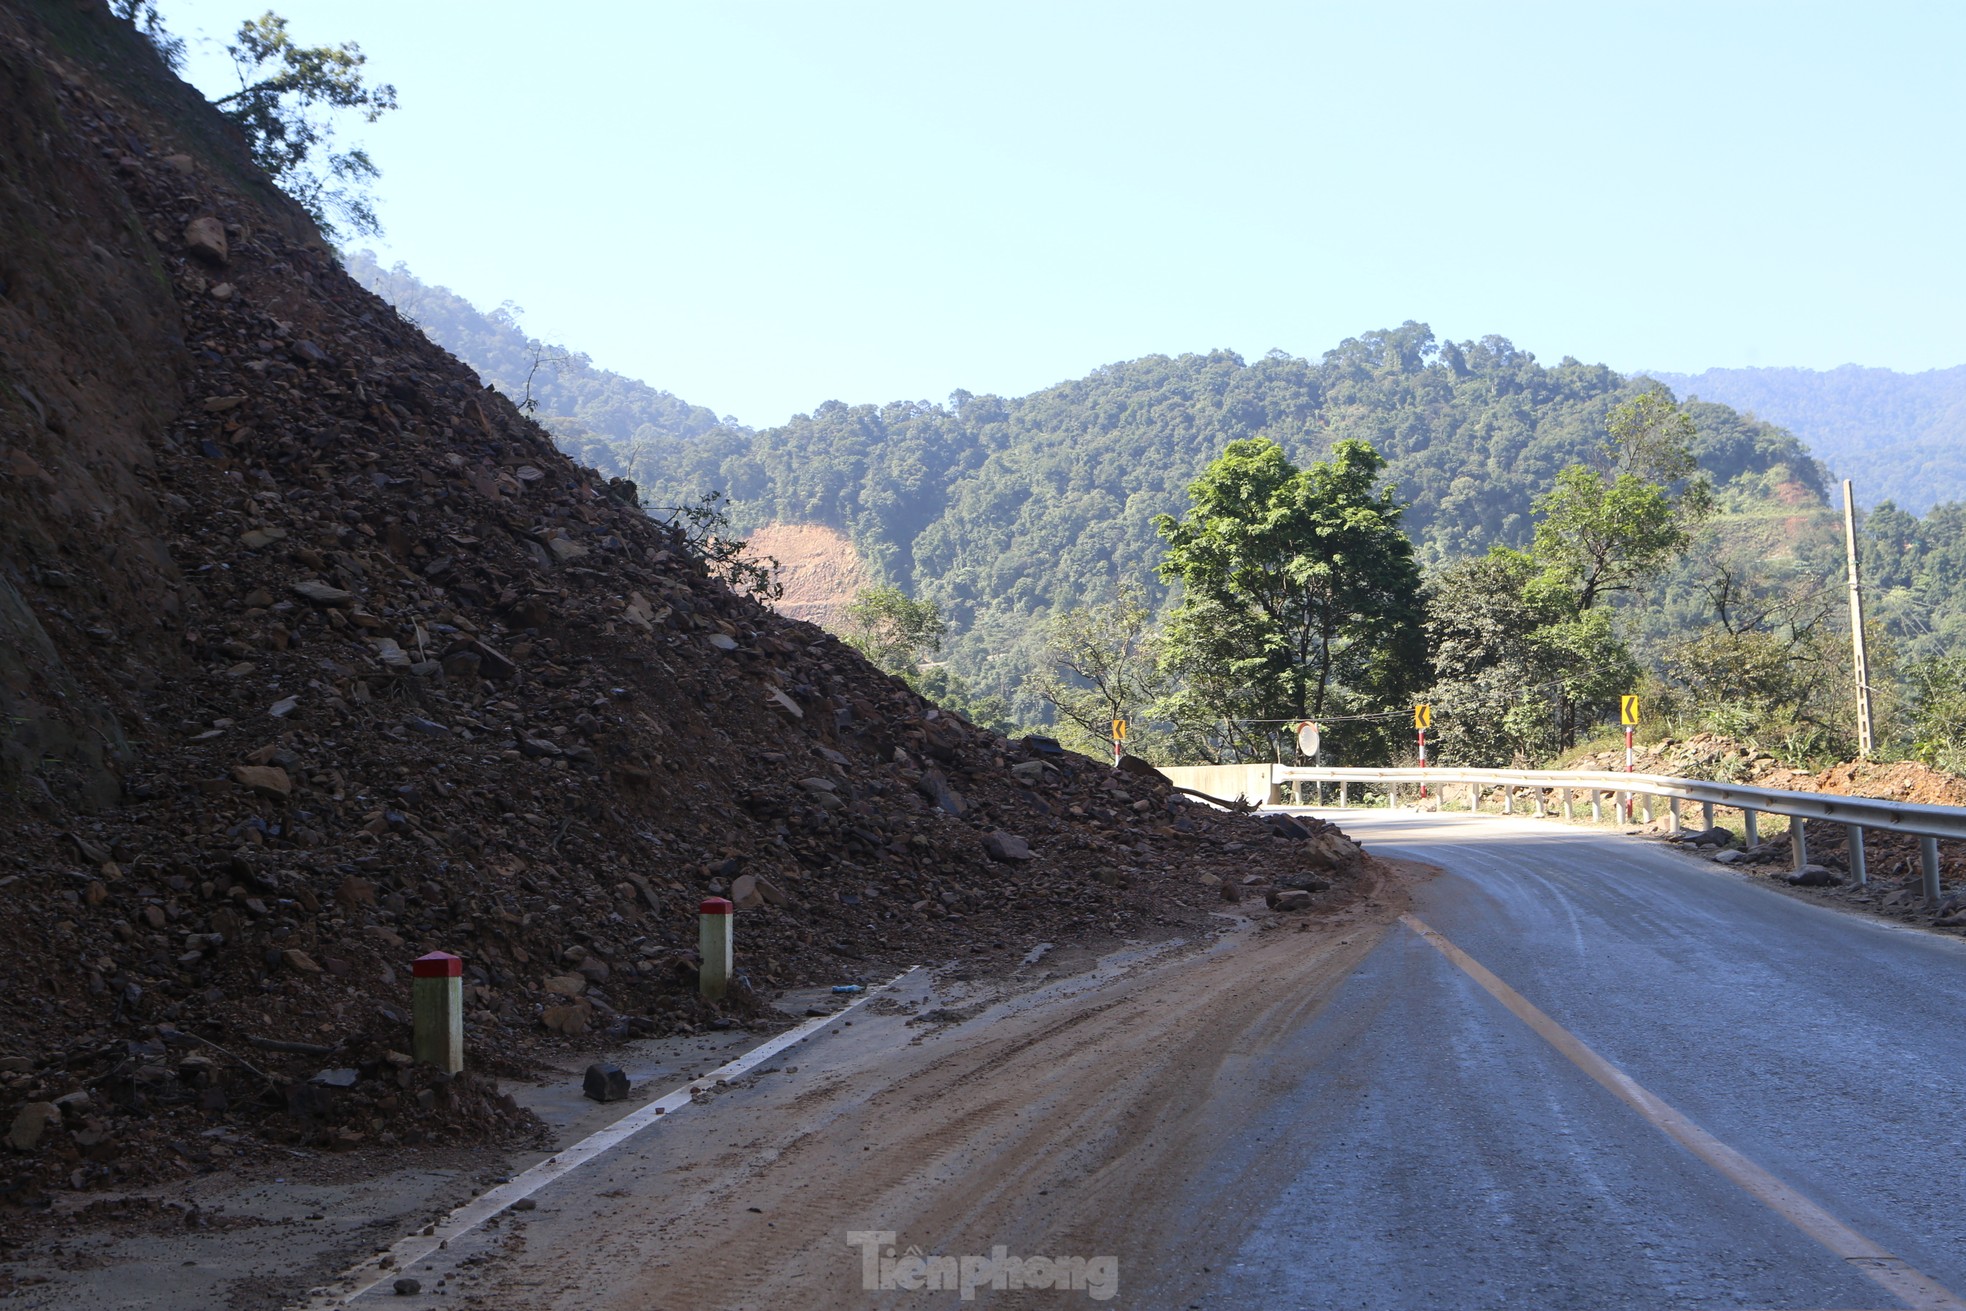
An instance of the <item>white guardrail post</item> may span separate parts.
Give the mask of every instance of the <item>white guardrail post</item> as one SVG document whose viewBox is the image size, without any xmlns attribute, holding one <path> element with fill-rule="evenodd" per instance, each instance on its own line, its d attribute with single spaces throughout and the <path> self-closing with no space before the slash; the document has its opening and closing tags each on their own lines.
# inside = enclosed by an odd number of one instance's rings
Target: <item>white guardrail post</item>
<svg viewBox="0 0 1966 1311">
<path fill-rule="evenodd" d="M 1575 793 L 1583 791 L 1593 823 L 1603 822 L 1603 798 L 1610 796 L 1624 819 L 1627 798 L 1640 799 L 1647 822 L 1655 815 L 1654 798 L 1664 801 L 1669 832 L 1681 831 L 1680 802 L 1699 803 L 1704 828 L 1714 828 L 1720 807 L 1741 812 L 1747 847 L 1760 845 L 1759 821 L 1762 812 L 1787 816 L 1794 866 L 1799 870 L 1809 863 L 1808 821 L 1842 823 L 1847 835 L 1851 879 L 1861 885 L 1869 882 L 1864 847 L 1866 833 L 1880 830 L 1919 837 L 1923 897 L 1935 905 L 1942 894 L 1938 841 L 1966 841 L 1966 807 L 1936 806 L 1827 793 L 1795 792 L 1679 777 L 1616 772 L 1453 769 L 1430 765 L 1428 769 L 1276 768 L 1276 781 L 1337 783 L 1341 805 L 1349 805 L 1349 783 L 1380 788 L 1396 805 L 1400 783 L 1433 784 L 1444 806 L 1449 786 L 1466 786 L 1469 814 L 1480 814 L 1483 789 L 1498 788 L 1500 812 L 1514 815 L 1517 791 L 1532 790 L 1535 815 L 1546 816 L 1545 792 L 1553 791 L 1563 819 L 1575 818 Z"/>
</svg>

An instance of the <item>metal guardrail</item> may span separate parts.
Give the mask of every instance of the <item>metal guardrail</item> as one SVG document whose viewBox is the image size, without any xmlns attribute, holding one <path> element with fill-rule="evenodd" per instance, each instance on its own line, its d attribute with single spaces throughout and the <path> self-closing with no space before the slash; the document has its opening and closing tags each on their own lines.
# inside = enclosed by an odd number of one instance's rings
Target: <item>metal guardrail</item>
<svg viewBox="0 0 1966 1311">
<path fill-rule="evenodd" d="M 1712 827 L 1714 807 L 1738 808 L 1745 817 L 1748 846 L 1758 842 L 1757 820 L 1760 813 L 1782 814 L 1796 820 L 1839 821 L 1849 829 L 1850 874 L 1860 884 L 1867 882 L 1862 837 L 1864 830 L 1875 829 L 1920 837 L 1924 894 L 1935 903 L 1940 893 L 1937 840 L 1966 840 L 1966 809 L 1833 794 L 1788 791 L 1670 776 L 1618 772 L 1427 768 L 1363 769 L 1272 767 L 1272 784 L 1314 782 L 1339 784 L 1341 806 L 1349 783 L 1377 784 L 1396 801 L 1401 786 L 1469 787 L 1472 811 L 1478 811 L 1483 791 L 1501 791 L 1501 813 L 1514 813 L 1517 794 L 1528 792 L 1534 816 L 1549 814 L 1551 793 L 1564 818 L 1572 818 L 1573 796 L 1581 795 L 1599 819 L 1604 797 L 1645 799 L 1645 821 L 1652 821 L 1651 798 L 1666 800 L 1669 832 L 1680 832 L 1679 803 L 1692 802 L 1702 805 L 1706 827 Z M 1790 826 L 1796 868 L 1807 865 L 1806 829 L 1799 823 Z"/>
</svg>

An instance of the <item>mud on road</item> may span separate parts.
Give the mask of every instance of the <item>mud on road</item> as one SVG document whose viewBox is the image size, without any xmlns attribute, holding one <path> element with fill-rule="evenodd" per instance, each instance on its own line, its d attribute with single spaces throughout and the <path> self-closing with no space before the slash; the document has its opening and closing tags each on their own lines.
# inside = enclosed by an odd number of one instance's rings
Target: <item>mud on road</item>
<svg viewBox="0 0 1966 1311">
<path fill-rule="evenodd" d="M 1217 932 L 1133 943 L 1097 959 L 1069 945 L 1004 975 L 961 963 L 920 971 L 739 1079 L 734 1079 L 409 1269 L 391 1271 L 353 1306 L 664 1308 L 908 1305 L 910 1294 L 863 1289 L 863 1250 L 847 1234 L 894 1234 L 875 1257 L 907 1254 L 1113 1258 L 1120 1293 L 1152 1283 L 1157 1301 L 1179 1300 L 1182 1282 L 1207 1276 L 1187 1255 L 1234 1246 L 1237 1229 L 1283 1182 L 1281 1161 L 1254 1151 L 1245 1174 L 1206 1181 L 1224 1199 L 1196 1233 L 1190 1181 L 1290 1072 L 1263 1058 L 1272 1042 L 1314 1013 L 1405 908 L 1414 872 L 1372 862 L 1354 897 L 1315 917 L 1246 906 L 1220 916 Z M 10 1305 L 291 1307 L 344 1271 L 534 1161 L 486 1153 L 434 1154 L 410 1167 L 339 1179 L 201 1179 L 195 1198 L 131 1199 L 121 1224 L 90 1224 L 85 1240 L 23 1253 Z M 752 1043 L 730 1034 L 710 1048 L 655 1052 L 636 1101 L 685 1084 Z M 551 1089 L 518 1093 L 561 1130 L 561 1146 L 600 1126 L 603 1110 Z M 395 1295 L 396 1277 L 415 1277 L 418 1295 Z"/>
<path fill-rule="evenodd" d="M 1266 1056 L 1273 1042 L 1313 1014 L 1404 910 L 1409 874 L 1376 864 L 1369 884 L 1349 906 L 1317 920 L 1255 909 L 1215 941 L 1166 944 L 1106 958 L 1096 970 L 951 1006 L 950 983 L 931 974 L 872 1005 L 697 1108 L 536 1195 L 536 1209 L 503 1217 L 408 1272 L 451 1305 L 660 1309 L 901 1305 L 947 1295 L 864 1288 L 862 1258 L 906 1255 L 1113 1258 L 1119 1292 L 1152 1285 L 1156 1303 L 1178 1304 L 1207 1278 L 1204 1252 L 1233 1249 L 1240 1228 L 1287 1179 L 1282 1154 L 1244 1151 L 1242 1175 L 1192 1182 L 1203 1162 L 1216 1162 L 1290 1071 Z M 1191 1201 L 1198 1185 L 1223 1197 L 1198 1230 Z M 399 1304 L 385 1282 L 355 1304 Z M 993 1294 L 1001 1306 L 1022 1304 L 1014 1292 Z"/>
</svg>

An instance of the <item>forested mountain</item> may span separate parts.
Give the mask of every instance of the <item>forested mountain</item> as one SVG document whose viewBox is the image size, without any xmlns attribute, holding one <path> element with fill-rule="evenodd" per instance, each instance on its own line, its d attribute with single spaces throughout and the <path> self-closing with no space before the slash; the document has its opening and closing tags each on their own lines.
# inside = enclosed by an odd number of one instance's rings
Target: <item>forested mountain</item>
<svg viewBox="0 0 1966 1311">
<path fill-rule="evenodd" d="M 1035 658 L 1041 618 L 1055 608 L 1095 600 L 1121 578 L 1148 581 L 1162 551 L 1152 517 L 1184 510 L 1189 482 L 1233 439 L 1269 435 L 1300 462 L 1321 457 L 1342 437 L 1364 438 L 1385 455 L 1423 561 L 1433 562 L 1529 540 L 1532 502 L 1563 466 L 1584 457 L 1602 440 L 1605 414 L 1637 386 L 1613 370 L 1568 360 L 1549 368 L 1500 339 L 1439 343 L 1424 325 L 1411 324 L 1346 341 L 1316 362 L 1277 353 L 1249 363 L 1228 352 L 1130 360 L 1019 399 L 958 393 L 949 404 L 826 405 L 779 428 L 694 442 L 650 442 L 629 453 L 633 474 L 660 498 L 688 498 L 712 487 L 726 487 L 759 521 L 817 519 L 845 529 L 888 576 L 943 604 L 958 635 L 949 657 L 959 673 L 991 692 L 1013 698 Z M 1819 502 L 1822 471 L 1791 436 L 1716 405 L 1695 406 L 1702 466 L 1735 498 L 1764 499 L 1779 486 L 1803 501 Z"/>
<path fill-rule="evenodd" d="M 553 432 L 564 449 L 592 467 L 618 475 L 614 452 L 627 444 L 665 439 L 689 439 L 725 429 L 748 433 L 733 421 L 640 381 L 593 366 L 589 357 L 568 347 L 542 342 L 527 335 L 509 304 L 486 313 L 446 288 L 423 283 L 401 264 L 384 270 L 371 252 L 360 251 L 347 256 L 346 269 L 360 284 L 384 298 L 428 335 L 517 401 L 532 400 L 536 418 Z"/>
<path fill-rule="evenodd" d="M 1892 504 L 1880 505 L 1863 522 L 1863 569 L 1871 615 L 1883 624 L 1911 658 L 1933 658 L 1966 651 L 1966 504 L 1951 502 L 1932 507 L 1921 519 Z"/>
<path fill-rule="evenodd" d="M 1533 501 L 1564 465 L 1591 457 L 1611 408 L 1650 383 L 1569 359 L 1549 367 L 1499 337 L 1453 344 L 1415 323 L 1347 340 L 1315 362 L 1278 353 L 1250 362 L 1226 351 L 1123 361 L 1020 399 L 957 392 L 947 403 L 825 404 L 776 428 L 753 431 L 638 381 L 596 368 L 580 353 L 529 338 L 510 310 L 481 313 L 461 298 L 357 254 L 350 269 L 505 392 L 537 401 L 539 416 L 573 455 L 608 474 L 633 477 L 658 508 L 728 492 L 740 530 L 772 522 L 823 523 L 849 533 L 877 576 L 940 603 L 952 623 L 949 667 L 979 691 L 1002 696 L 1025 723 L 1044 713 L 1022 688 L 1038 660 L 1045 618 L 1058 608 L 1099 600 L 1121 579 L 1143 584 L 1157 605 L 1166 595 L 1152 580 L 1162 549 L 1152 518 L 1185 509 L 1187 485 L 1231 440 L 1260 435 L 1276 438 L 1299 462 L 1322 457 L 1339 438 L 1364 437 L 1386 456 L 1422 561 L 1431 565 L 1530 540 Z M 1717 483 L 1722 519 L 1680 570 L 1625 616 L 1642 656 L 1656 664 L 1675 638 L 1713 621 L 1711 575 L 1753 561 L 1762 591 L 1834 600 L 1841 531 L 1826 503 L 1826 471 L 1790 433 L 1721 403 L 1690 403 L 1700 465 Z M 1936 654 L 1966 644 L 1966 512 L 1944 505 L 1921 520 L 1884 505 L 1866 523 L 1865 555 L 1879 618 L 1906 654 Z"/>
<path fill-rule="evenodd" d="M 1917 515 L 1939 502 L 1966 500 L 1966 366 L 1912 374 L 1848 365 L 1828 371 L 1787 368 L 1711 369 L 1696 375 L 1651 373 L 1679 394 L 1722 403 L 1790 429 L 1839 477 L 1854 479 L 1860 503 L 1870 507 L 1888 499 Z"/>
</svg>

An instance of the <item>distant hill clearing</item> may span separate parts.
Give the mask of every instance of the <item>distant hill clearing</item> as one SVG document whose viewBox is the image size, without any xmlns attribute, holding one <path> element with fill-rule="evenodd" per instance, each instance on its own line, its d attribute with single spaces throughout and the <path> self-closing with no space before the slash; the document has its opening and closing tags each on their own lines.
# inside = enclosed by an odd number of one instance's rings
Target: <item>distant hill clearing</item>
<svg viewBox="0 0 1966 1311">
<path fill-rule="evenodd" d="M 755 558 L 772 557 L 778 561 L 785 595 L 773 607 L 788 617 L 812 622 L 829 629 L 838 629 L 844 608 L 870 581 L 865 565 L 853 543 L 840 531 L 822 524 L 773 524 L 750 532 L 748 554 Z"/>
</svg>

